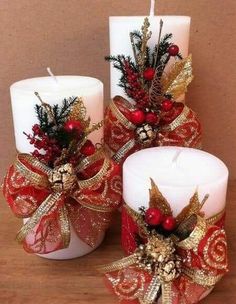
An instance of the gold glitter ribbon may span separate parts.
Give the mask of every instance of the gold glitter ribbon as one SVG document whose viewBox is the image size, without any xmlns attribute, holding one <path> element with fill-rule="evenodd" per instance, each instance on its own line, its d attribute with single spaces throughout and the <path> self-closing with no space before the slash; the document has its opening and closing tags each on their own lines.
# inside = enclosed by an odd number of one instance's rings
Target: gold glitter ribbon
<svg viewBox="0 0 236 304">
<path fill-rule="evenodd" d="M 206 273 L 202 270 L 197 270 L 184 267 L 182 270 L 185 275 L 187 276 L 194 282 L 205 287 L 212 287 L 219 281 L 220 281 L 223 276 L 224 275 L 211 275 Z"/>
<path fill-rule="evenodd" d="M 118 150 L 118 152 L 113 155 L 113 160 L 119 163 L 126 154 L 129 151 L 134 147 L 136 143 L 135 139 L 130 139 L 129 141 Z"/>
<path fill-rule="evenodd" d="M 18 154 L 17 159 L 14 165 L 15 169 L 22 175 L 35 187 L 48 189 L 48 191 L 52 192 L 40 205 L 34 213 L 18 232 L 15 238 L 21 243 L 26 237 L 35 227 L 39 223 L 43 216 L 44 216 L 58 209 L 59 215 L 60 227 L 63 245 L 64 249 L 68 247 L 70 242 L 70 223 L 66 206 L 59 206 L 62 204 L 61 200 L 64 200 L 67 195 L 73 197 L 72 188 L 68 193 L 62 192 L 54 192 L 50 185 L 49 179 L 48 178 L 54 169 L 49 168 L 33 157 L 28 154 Z M 93 162 L 103 158 L 104 160 L 102 167 L 96 175 L 86 180 L 77 180 L 77 187 L 81 189 L 93 187 L 97 183 L 99 183 L 108 170 L 110 165 L 109 159 L 100 151 L 98 153 L 90 157 L 86 158 L 80 166 L 79 169 L 83 169 Z M 91 205 L 93 204 L 79 202 L 82 206 L 97 212 L 112 212 L 114 209 L 110 207 Z M 42 175 L 33 171 L 24 164 L 26 163 L 42 173 Z"/>
<path fill-rule="evenodd" d="M 159 291 L 159 289 L 163 286 L 160 281 L 158 277 L 154 275 L 143 298 L 139 300 L 141 304 L 151 304 L 155 301 L 157 294 Z"/>
<path fill-rule="evenodd" d="M 180 235 L 182 230 L 183 232 L 187 230 L 185 227 L 187 226 L 190 221 L 190 223 L 192 222 L 191 220 L 192 218 L 196 219 L 196 225 L 192 232 L 190 233 L 189 237 L 185 239 L 182 241 L 178 242 L 178 247 L 179 247 L 186 250 L 193 250 L 197 248 L 200 242 L 206 233 L 208 227 L 205 219 L 201 217 L 196 215 L 193 215 L 189 218 L 178 227 L 177 232 L 177 234 L 179 230 Z"/>
</svg>

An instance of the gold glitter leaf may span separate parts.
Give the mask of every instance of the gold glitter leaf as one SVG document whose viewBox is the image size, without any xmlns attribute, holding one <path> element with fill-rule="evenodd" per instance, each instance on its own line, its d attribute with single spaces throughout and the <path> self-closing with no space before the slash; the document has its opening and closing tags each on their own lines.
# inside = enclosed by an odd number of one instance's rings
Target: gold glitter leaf
<svg viewBox="0 0 236 304">
<path fill-rule="evenodd" d="M 176 99 L 186 92 L 187 92 L 187 88 L 188 86 L 191 82 L 193 78 L 192 69 L 192 57 L 190 54 L 189 56 L 182 60 L 175 63 L 169 73 L 168 73 L 162 77 L 161 81 L 163 94 L 170 95 L 175 99 Z"/>
<path fill-rule="evenodd" d="M 69 115 L 68 120 L 79 120 L 84 128 L 88 128 L 90 124 L 90 117 L 86 118 L 87 112 L 86 108 L 83 102 L 82 98 L 77 98 L 77 99 L 71 110 Z"/>
<path fill-rule="evenodd" d="M 162 211 L 164 215 L 172 215 L 172 210 L 169 203 L 168 202 L 164 197 L 153 180 L 152 178 L 151 181 L 151 189 L 149 190 L 149 194 L 150 198 L 149 205 L 150 208 L 158 208 Z"/>
<path fill-rule="evenodd" d="M 176 218 L 176 220 L 178 224 L 182 222 L 191 216 L 191 215 L 196 214 L 201 216 L 204 214 L 200 211 L 206 200 L 207 200 L 208 196 L 205 196 L 203 201 L 201 203 L 199 200 L 198 193 L 197 190 L 191 198 L 189 204 L 185 207 L 183 209 Z"/>
</svg>

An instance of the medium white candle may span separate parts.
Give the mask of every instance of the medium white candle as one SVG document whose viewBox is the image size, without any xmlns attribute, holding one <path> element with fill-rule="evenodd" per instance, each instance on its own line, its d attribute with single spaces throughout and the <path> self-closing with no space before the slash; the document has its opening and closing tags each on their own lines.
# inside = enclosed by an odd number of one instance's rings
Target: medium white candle
<svg viewBox="0 0 236 304">
<path fill-rule="evenodd" d="M 189 40 L 190 24 L 191 18 L 186 16 L 154 16 L 154 3 L 153 1 L 151 8 L 149 20 L 150 24 L 150 29 L 152 32 L 152 36 L 148 44 L 152 49 L 156 43 L 157 44 L 158 40 L 160 25 L 161 18 L 164 22 L 162 32 L 162 37 L 168 33 L 173 33 L 173 43 L 178 45 L 181 53 L 184 58 L 188 55 Z M 109 18 L 110 38 L 110 54 L 115 56 L 120 55 L 131 56 L 133 59 L 133 52 L 132 47 L 130 41 L 130 37 L 129 33 L 135 30 L 140 30 L 143 24 L 144 19 L 146 16 L 118 16 Z M 119 71 L 114 68 L 113 69 L 112 62 L 110 68 L 111 98 L 118 95 L 128 98 L 123 91 L 123 89 L 118 86 L 119 80 L 121 75 Z"/>
<path fill-rule="evenodd" d="M 91 122 L 96 123 L 103 120 L 103 85 L 101 81 L 95 78 L 79 76 L 54 76 L 52 73 L 52 76 L 35 78 L 23 80 L 15 83 L 10 87 L 11 98 L 15 135 L 16 147 L 19 152 L 25 153 L 29 153 L 33 151 L 34 147 L 30 145 L 26 137 L 23 133 L 24 132 L 28 134 L 32 132 L 32 126 L 38 122 L 35 112 L 35 104 L 41 104 L 33 92 L 39 92 L 41 99 L 51 105 L 58 103 L 59 105 L 65 97 L 66 98 L 74 96 L 82 97 L 87 110 L 87 114 L 91 117 Z M 90 139 L 95 143 L 100 142 L 103 135 L 103 130 L 101 129 L 91 134 Z"/>
<path fill-rule="evenodd" d="M 10 88 L 15 135 L 16 147 L 19 152 L 24 153 L 29 153 L 33 151 L 34 147 L 28 143 L 27 137 L 22 133 L 31 133 L 33 124 L 38 123 L 35 111 L 35 104 L 40 104 L 39 100 L 34 93 L 35 91 L 39 92 L 41 99 L 51 105 L 61 103 L 63 99 L 74 96 L 82 97 L 87 110 L 87 114 L 91 117 L 91 122 L 96 123 L 103 120 L 103 86 L 102 82 L 95 78 L 79 76 L 55 76 L 51 71 L 49 67 L 48 70 L 50 77 L 44 77 L 28 79 L 14 83 Z M 51 259 L 69 259 L 79 257 L 89 253 L 99 246 L 104 237 L 104 232 L 101 232 L 96 243 L 94 248 L 92 248 L 78 238 L 72 226 L 71 228 L 71 240 L 68 248 L 60 250 L 40 256 Z M 95 143 L 100 142 L 103 135 L 103 130 L 101 129 L 91 134 L 90 138 Z"/>
<path fill-rule="evenodd" d="M 228 169 L 222 161 L 209 153 L 194 149 L 177 147 L 158 147 L 156 148 L 144 149 L 128 157 L 123 166 L 123 193 L 124 201 L 133 209 L 137 211 L 141 206 L 148 207 L 149 200 L 150 176 L 155 181 L 163 195 L 171 205 L 175 216 L 187 205 L 194 192 L 198 190 L 200 200 L 202 200 L 206 194 L 210 195 L 203 207 L 206 217 L 212 216 L 223 210 L 225 206 L 228 177 Z"/>
</svg>

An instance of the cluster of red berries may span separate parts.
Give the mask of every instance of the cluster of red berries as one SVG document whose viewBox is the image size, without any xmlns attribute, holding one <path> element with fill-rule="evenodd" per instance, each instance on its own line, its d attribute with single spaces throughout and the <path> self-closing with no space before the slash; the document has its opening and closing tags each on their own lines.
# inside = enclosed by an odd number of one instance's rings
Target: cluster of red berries
<svg viewBox="0 0 236 304">
<path fill-rule="evenodd" d="M 159 208 L 150 208 L 146 210 L 145 215 L 145 222 L 149 225 L 153 227 L 156 227 L 161 225 L 162 228 L 167 231 L 170 232 L 174 230 L 176 226 L 176 221 L 174 217 L 172 216 L 167 216 L 163 215 L 163 214 Z"/>
<path fill-rule="evenodd" d="M 32 128 L 33 135 L 27 135 L 27 137 L 30 143 L 31 144 L 36 148 L 32 154 L 35 157 L 44 162 L 49 163 L 53 162 L 61 153 L 61 148 L 58 143 L 56 139 L 50 137 L 44 133 L 38 124 L 34 124 Z M 39 153 L 40 149 L 44 151 L 44 153 Z"/>
<path fill-rule="evenodd" d="M 56 160 L 56 159 L 60 157 L 63 149 L 57 139 L 50 137 L 41 129 L 40 125 L 36 124 L 32 127 L 32 135 L 28 135 L 26 134 L 30 144 L 34 146 L 35 150 L 33 151 L 32 155 L 42 161 L 48 164 L 53 164 Z M 81 154 L 85 156 L 89 156 L 95 153 L 96 149 L 92 142 L 89 140 L 87 140 L 80 150 L 80 154 L 74 154 L 69 158 L 69 162 L 73 165 L 77 164 L 81 155 Z M 66 133 L 71 134 L 76 138 L 80 139 L 82 135 L 83 131 L 82 125 L 79 121 L 73 120 L 69 120 L 64 124 L 63 128 Z"/>
<path fill-rule="evenodd" d="M 147 105 L 148 101 L 148 95 L 146 91 L 142 88 L 142 86 L 139 81 L 139 74 L 133 70 L 129 63 L 126 61 L 124 65 L 126 78 L 127 78 L 127 84 L 129 88 L 125 91 L 128 95 L 130 97 L 138 103 L 142 105 L 143 106 Z"/>
<path fill-rule="evenodd" d="M 157 125 L 159 122 L 159 117 L 156 113 L 152 112 L 146 112 L 140 109 L 137 109 L 131 112 L 130 113 L 130 120 L 133 124 L 138 125 L 140 125 L 146 122 L 152 125 Z"/>
<path fill-rule="evenodd" d="M 160 118 L 157 113 L 153 112 L 146 112 L 141 109 L 137 109 L 133 111 L 131 111 L 129 117 L 131 122 L 136 125 L 140 125 L 144 123 L 147 123 L 153 126 L 155 126 L 159 124 L 160 120 Z M 165 112 L 166 112 L 170 111 L 173 107 L 173 101 L 169 99 L 164 99 L 161 105 L 161 109 Z"/>
</svg>

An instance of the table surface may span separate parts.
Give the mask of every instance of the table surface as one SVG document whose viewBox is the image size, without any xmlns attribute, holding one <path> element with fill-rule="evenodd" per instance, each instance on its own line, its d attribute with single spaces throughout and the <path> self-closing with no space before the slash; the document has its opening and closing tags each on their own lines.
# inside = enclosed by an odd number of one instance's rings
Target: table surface
<svg viewBox="0 0 236 304">
<path fill-rule="evenodd" d="M 0 212 L 0 221 L 1 225 L 0 232 L 0 304 L 7 304 L 79 304 L 91 303 L 96 304 L 113 304 L 118 303 L 117 299 L 107 291 L 103 284 L 102 278 L 96 271 L 96 265 L 102 264 L 113 261 L 122 257 L 122 252 L 120 244 L 120 223 L 119 214 L 117 214 L 111 229 L 108 232 L 104 243 L 94 252 L 84 257 L 72 260 L 61 261 L 49 260 L 25 253 L 20 246 L 16 243 L 14 239 L 16 231 L 20 228 L 21 220 L 14 218 L 1 195 Z M 235 234 L 236 232 L 236 208 L 234 205 L 236 201 L 236 181 L 231 181 L 229 186 L 227 208 L 227 222 L 226 227 L 228 238 L 230 266 L 230 272 L 218 283 L 213 292 L 204 300 L 200 303 L 216 304 L 229 303 L 235 303 L 236 297 L 236 259 L 233 258 L 236 252 Z"/>
</svg>

